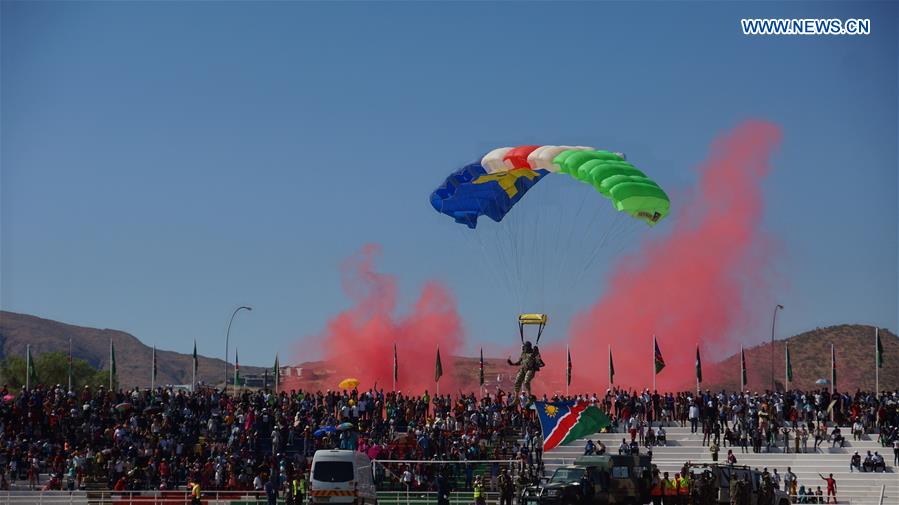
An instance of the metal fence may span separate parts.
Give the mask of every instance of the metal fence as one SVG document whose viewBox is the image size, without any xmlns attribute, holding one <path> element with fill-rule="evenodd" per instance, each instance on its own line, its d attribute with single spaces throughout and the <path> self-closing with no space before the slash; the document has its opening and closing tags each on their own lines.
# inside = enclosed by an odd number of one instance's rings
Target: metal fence
<svg viewBox="0 0 899 505">
<path fill-rule="evenodd" d="M 89 491 L 6 491 L 0 493 L 0 504 L 19 505 L 189 505 L 192 501 L 187 491 L 131 492 Z M 202 504 L 207 505 L 244 505 L 267 504 L 266 494 L 259 492 L 207 491 L 202 493 Z M 435 505 L 437 501 L 437 492 L 407 491 L 397 492 L 378 492 L 378 500 L 380 505 Z M 474 501 L 472 492 L 452 492 L 450 496 L 450 505 L 472 505 Z M 488 505 L 496 505 L 499 501 L 499 494 L 489 492 L 484 494 Z M 284 498 L 279 498 L 278 503 L 284 505 Z"/>
<path fill-rule="evenodd" d="M 144 491 L 124 492 L 102 491 L 5 491 L 0 493 L 0 504 L 5 505 L 148 505 L 190 505 L 191 501 L 190 493 L 183 491 Z M 250 505 L 267 503 L 265 494 L 261 492 L 247 491 L 204 491 L 201 496 L 202 504 L 207 505 Z M 278 503 L 284 503 L 282 498 Z"/>
</svg>

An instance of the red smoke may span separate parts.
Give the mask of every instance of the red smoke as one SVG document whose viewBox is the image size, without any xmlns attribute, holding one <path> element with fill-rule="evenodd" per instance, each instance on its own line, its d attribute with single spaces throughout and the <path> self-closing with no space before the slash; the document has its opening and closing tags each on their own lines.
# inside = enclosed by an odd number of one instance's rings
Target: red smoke
<svg viewBox="0 0 899 505">
<path fill-rule="evenodd" d="M 645 242 L 638 254 L 621 259 L 600 299 L 573 321 L 571 345 L 575 372 L 572 391 L 601 391 L 608 386 L 607 368 L 609 343 L 614 356 L 616 384 L 635 387 L 649 387 L 652 383 L 652 334 L 656 335 L 667 366 L 657 377 L 657 389 L 664 390 L 688 386 L 695 378 L 695 349 L 698 342 L 704 350 L 738 352 L 735 342 L 742 340 L 760 301 L 773 306 L 772 298 L 766 296 L 766 278 L 770 275 L 768 238 L 761 227 L 762 211 L 762 181 L 769 170 L 769 157 L 781 139 L 781 131 L 776 125 L 750 120 L 713 142 L 709 157 L 698 169 L 700 180 L 694 191 L 673 200 L 670 218 L 675 220 L 671 235 Z M 564 367 L 564 360 L 553 350 L 551 368 Z M 713 362 L 704 355 L 704 364 Z"/>
<path fill-rule="evenodd" d="M 375 271 L 375 260 L 381 249 L 377 244 L 366 244 L 361 251 L 344 262 L 341 267 L 343 289 L 354 302 L 353 307 L 342 312 L 330 320 L 325 331 L 312 339 L 322 346 L 327 368 L 336 372 L 331 389 L 337 389 L 337 383 L 344 378 L 353 377 L 361 380 L 360 389 L 367 390 L 377 382 L 378 388 L 391 389 L 393 377 L 393 346 L 397 347 L 399 368 L 397 389 L 404 392 L 421 393 L 426 389 L 434 394 L 436 350 L 439 344 L 443 373 L 440 384 L 443 391 L 454 391 L 452 356 L 456 355 L 461 346 L 463 333 L 454 298 L 442 285 L 434 281 L 426 283 L 408 315 L 400 316 L 395 315 L 397 291 L 396 279 L 392 276 Z"/>
</svg>

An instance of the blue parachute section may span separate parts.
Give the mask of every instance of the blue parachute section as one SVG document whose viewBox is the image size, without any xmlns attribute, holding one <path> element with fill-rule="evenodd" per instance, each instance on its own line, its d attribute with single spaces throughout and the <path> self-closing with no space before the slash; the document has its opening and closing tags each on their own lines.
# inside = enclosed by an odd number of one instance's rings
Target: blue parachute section
<svg viewBox="0 0 899 505">
<path fill-rule="evenodd" d="M 541 169 L 535 170 L 524 168 L 489 174 L 479 162 L 474 162 L 449 175 L 443 184 L 430 194 L 430 202 L 434 209 L 453 218 L 456 222 L 474 229 L 480 216 L 485 215 L 498 223 L 524 195 L 532 187 L 550 172 Z"/>
</svg>

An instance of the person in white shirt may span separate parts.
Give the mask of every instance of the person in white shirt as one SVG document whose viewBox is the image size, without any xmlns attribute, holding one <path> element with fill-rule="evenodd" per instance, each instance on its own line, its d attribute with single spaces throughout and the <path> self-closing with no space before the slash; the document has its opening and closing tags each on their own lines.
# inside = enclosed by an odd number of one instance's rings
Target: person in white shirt
<svg viewBox="0 0 899 505">
<path fill-rule="evenodd" d="M 690 420 L 691 428 L 691 433 L 696 433 L 697 429 L 699 414 L 699 409 L 696 403 L 691 403 L 688 413 L 688 419 Z"/>
</svg>

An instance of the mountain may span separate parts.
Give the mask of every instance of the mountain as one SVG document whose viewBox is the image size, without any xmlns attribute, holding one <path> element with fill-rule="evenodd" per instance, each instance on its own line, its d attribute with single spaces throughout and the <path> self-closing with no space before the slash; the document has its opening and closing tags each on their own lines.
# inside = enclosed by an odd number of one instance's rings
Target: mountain
<svg viewBox="0 0 899 505">
<path fill-rule="evenodd" d="M 771 367 L 773 355 L 774 377 L 778 388 L 782 388 L 785 378 L 785 344 L 789 344 L 793 373 L 791 388 L 806 389 L 821 388 L 814 383 L 821 378 L 830 380 L 831 343 L 835 348 L 838 390 L 851 391 L 858 389 L 873 390 L 875 385 L 874 353 L 875 349 L 875 329 L 871 325 L 845 324 L 810 330 L 784 340 L 776 340 L 772 346 L 770 342 L 745 349 L 747 368 L 747 382 L 751 390 L 762 391 L 771 387 Z M 880 389 L 899 390 L 899 339 L 894 332 L 881 328 L 879 332 L 885 355 L 883 366 L 880 370 Z M 740 357 L 738 353 L 710 366 L 709 382 L 702 387 L 733 390 L 740 387 Z"/>
<path fill-rule="evenodd" d="M 108 368 L 110 355 L 109 350 L 110 338 L 115 345 L 117 376 L 122 387 L 150 387 L 150 365 L 152 358 L 152 348 L 146 345 L 129 333 L 110 329 L 96 329 L 72 325 L 24 314 L 0 311 L 0 358 L 12 355 L 25 356 L 27 343 L 31 345 L 33 355 L 48 352 L 68 352 L 70 337 L 74 357 L 82 359 L 98 369 Z M 192 372 L 192 355 L 157 349 L 157 384 L 191 384 Z M 223 360 L 198 355 L 197 380 L 212 384 L 220 384 L 225 372 Z M 262 373 L 263 368 L 241 366 L 242 374 Z"/>
<path fill-rule="evenodd" d="M 130 334 L 117 330 L 87 328 L 58 322 L 29 315 L 0 311 L 0 358 L 10 355 L 24 356 L 26 344 L 31 344 L 33 353 L 56 351 L 67 352 L 69 337 L 73 342 L 73 354 L 98 368 L 108 368 L 110 338 L 115 344 L 119 382 L 124 387 L 149 386 L 152 349 Z M 782 388 L 785 367 L 784 350 L 785 341 L 789 343 L 794 375 L 793 388 L 814 389 L 816 380 L 830 377 L 830 344 L 835 344 L 838 375 L 837 388 L 841 390 L 874 389 L 874 327 L 862 325 L 839 325 L 815 329 L 774 343 L 773 351 L 775 379 Z M 282 382 L 285 389 L 325 390 L 334 388 L 341 379 L 325 361 L 315 361 L 294 365 Z M 770 389 L 772 348 L 770 342 L 745 349 L 749 389 L 760 390 Z M 191 355 L 157 349 L 158 367 L 158 383 L 163 384 L 189 384 L 191 380 Z M 716 363 L 704 363 L 705 388 L 734 390 L 739 387 L 740 357 L 736 354 Z M 880 371 L 880 389 L 899 390 L 899 337 L 894 333 L 881 328 L 880 333 L 885 355 L 884 366 Z M 517 368 L 506 365 L 505 359 L 485 359 L 485 385 L 491 390 L 499 383 L 505 390 L 510 388 Z M 478 357 L 445 357 L 453 361 L 454 383 L 477 386 Z M 224 374 L 224 362 L 218 359 L 199 356 L 198 380 L 211 384 L 219 384 Z M 535 385 L 543 381 L 552 390 L 564 390 L 564 383 L 561 374 L 538 375 Z M 241 375 L 262 374 L 265 368 L 241 365 Z"/>
</svg>

